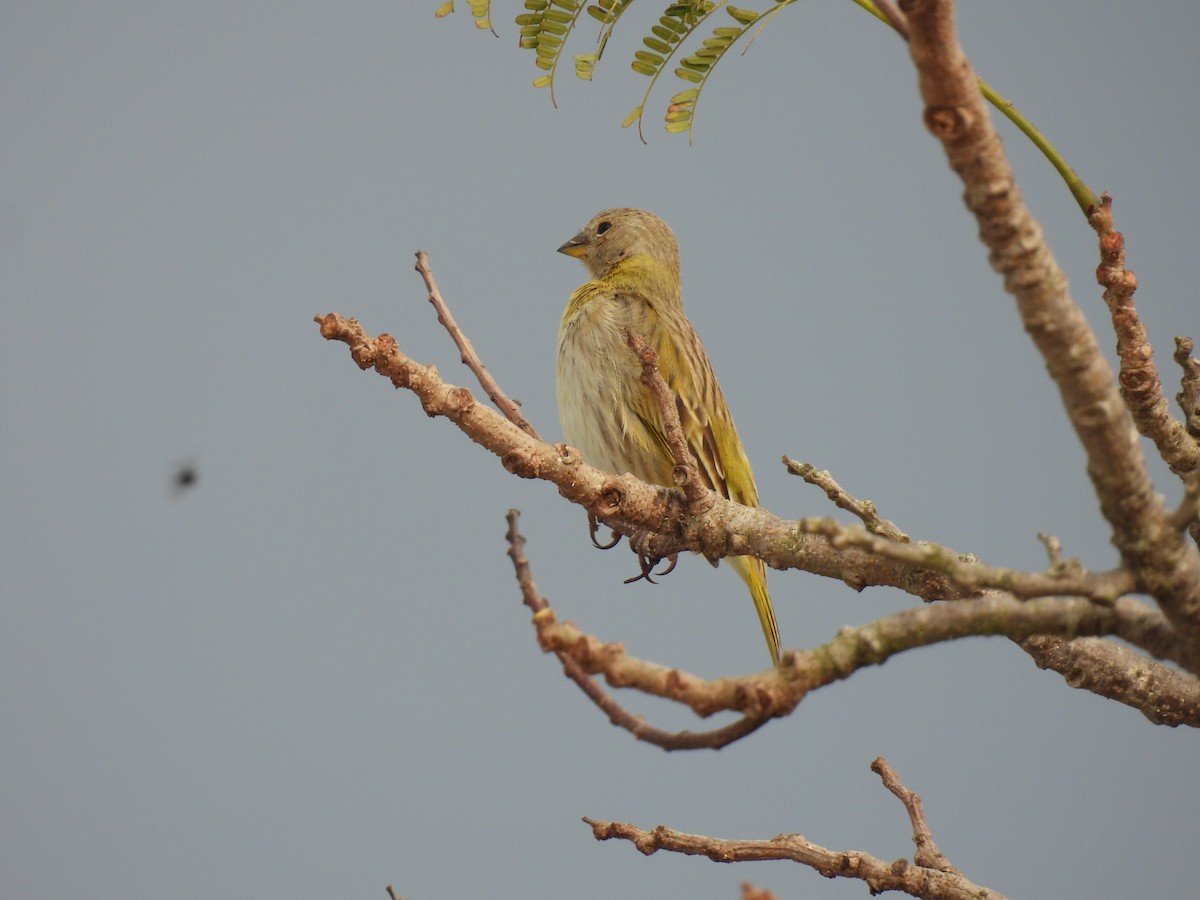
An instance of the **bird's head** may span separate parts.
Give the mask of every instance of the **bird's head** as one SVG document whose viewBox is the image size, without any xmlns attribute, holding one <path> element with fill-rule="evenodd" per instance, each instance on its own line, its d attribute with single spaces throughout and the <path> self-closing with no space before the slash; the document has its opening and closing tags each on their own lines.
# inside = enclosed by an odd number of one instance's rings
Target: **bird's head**
<svg viewBox="0 0 1200 900">
<path fill-rule="evenodd" d="M 667 266 L 676 274 L 679 270 L 679 248 L 674 234 L 664 221 L 649 212 L 632 208 L 617 208 L 601 211 L 576 235 L 558 248 L 558 252 L 580 259 L 593 278 L 603 279 L 623 260 L 636 256 L 648 256 Z"/>
</svg>

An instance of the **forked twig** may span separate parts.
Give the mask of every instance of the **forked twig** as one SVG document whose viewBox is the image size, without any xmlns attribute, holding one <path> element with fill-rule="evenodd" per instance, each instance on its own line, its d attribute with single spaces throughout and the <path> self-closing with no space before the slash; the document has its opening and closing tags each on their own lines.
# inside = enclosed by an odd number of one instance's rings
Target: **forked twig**
<svg viewBox="0 0 1200 900">
<path fill-rule="evenodd" d="M 723 727 L 703 732 L 670 732 L 650 725 L 624 708 L 605 691 L 566 650 L 553 649 L 565 673 L 608 718 L 611 723 L 626 730 L 636 738 L 666 750 L 705 749 L 718 749 L 736 741 L 762 727 L 769 718 L 746 716 Z M 533 611 L 535 620 L 544 620 L 554 615 L 534 583 L 530 564 L 524 550 L 526 540 L 518 529 L 519 510 L 510 509 L 506 517 L 508 524 L 506 539 L 509 544 L 508 554 L 511 558 L 524 603 Z"/>
<path fill-rule="evenodd" d="M 871 769 L 879 775 L 885 787 L 902 802 L 908 814 L 913 830 L 913 841 L 917 848 L 913 860 L 920 866 L 959 875 L 963 874 L 953 866 L 936 845 L 926 821 L 921 800 L 917 794 L 904 786 L 885 758 L 879 757 L 871 763 Z"/>
<path fill-rule="evenodd" d="M 428 291 L 428 299 L 437 312 L 438 320 L 446 329 L 459 350 L 461 360 L 475 375 L 481 387 L 496 406 L 509 420 L 535 439 L 542 440 L 539 434 L 521 412 L 520 405 L 506 395 L 477 354 L 470 339 L 462 332 L 439 291 L 429 264 L 428 255 L 419 249 L 416 254 L 417 262 L 414 268 L 422 276 Z"/>
<path fill-rule="evenodd" d="M 851 513 L 861 520 L 868 531 L 901 543 L 910 543 L 910 538 L 893 523 L 879 516 L 873 502 L 869 500 L 859 500 L 848 493 L 836 482 L 827 470 L 817 470 L 812 464 L 796 462 L 785 455 L 782 460 L 788 472 L 821 489 L 836 506 Z"/>
<path fill-rule="evenodd" d="M 801 834 L 781 834 L 769 840 L 728 840 L 681 832 L 662 825 L 648 831 L 626 823 L 602 821 L 584 817 L 597 840 L 627 840 L 646 856 L 661 850 L 688 855 L 706 856 L 716 862 L 787 860 L 806 865 L 824 876 L 862 880 L 874 894 L 898 890 L 913 897 L 943 900 L 949 898 L 1003 900 L 1000 894 L 972 882 L 937 849 L 925 820 L 919 797 L 904 787 L 885 759 L 879 757 L 870 767 L 881 776 L 886 787 L 904 803 L 913 827 L 913 838 L 918 848 L 912 866 L 903 861 L 890 862 L 860 851 L 829 849 L 806 839 Z"/>
</svg>

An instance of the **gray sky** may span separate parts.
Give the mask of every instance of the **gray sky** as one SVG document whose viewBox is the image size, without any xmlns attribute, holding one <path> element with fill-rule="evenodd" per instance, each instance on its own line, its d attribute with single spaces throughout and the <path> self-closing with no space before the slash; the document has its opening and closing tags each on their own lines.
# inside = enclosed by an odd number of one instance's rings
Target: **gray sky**
<svg viewBox="0 0 1200 900">
<path fill-rule="evenodd" d="M 710 676 L 760 670 L 768 662 L 751 605 L 736 577 L 690 558 L 657 587 L 620 585 L 635 569 L 629 552 L 591 549 L 583 515 L 545 484 L 509 478 L 494 459 L 318 336 L 314 313 L 352 314 L 458 384 L 470 384 L 412 269 L 414 250 L 427 249 L 444 295 L 494 373 L 546 436 L 559 437 L 552 381 L 557 320 L 583 269 L 553 250 L 603 206 L 638 205 L 664 216 L 682 241 L 685 303 L 713 358 L 769 509 L 789 518 L 830 512 L 821 494 L 781 471 L 781 454 L 817 463 L 907 531 L 1006 566 L 1042 567 L 1041 530 L 1093 568 L 1116 562 L 1056 394 L 978 242 L 937 143 L 923 130 L 913 74 L 900 41 L 850 3 L 795 4 L 741 57 L 728 58 L 703 94 L 694 147 L 660 129 L 670 83 L 650 100 L 646 146 L 618 126 L 646 84 L 626 67 L 650 8 L 617 33 L 592 85 L 563 72 L 556 111 L 516 41 L 515 4 L 496 4 L 499 39 L 475 30 L 465 11 L 436 22 L 429 3 L 9 3 L 0 18 L 0 288 L 9 324 L 0 361 L 0 412 L 6 425 L 0 589 L 0 881 L 9 897 L 382 897 L 387 882 L 409 897 L 733 897 L 744 879 L 792 896 L 863 897 L 863 889 L 781 863 L 732 867 L 594 842 L 580 815 L 729 837 L 770 837 L 782 831 L 888 858 L 912 855 L 905 813 L 867 767 L 882 754 L 920 794 L 941 849 L 974 880 L 1014 896 L 1183 896 L 1192 879 L 1200 794 L 1194 733 L 1154 727 L 1134 711 L 1069 688 L 1006 641 L 976 639 L 907 654 L 806 699 L 795 715 L 720 753 L 664 754 L 611 727 L 537 649 L 504 552 L 505 509 L 519 507 L 537 582 L 561 615 L 641 656 Z M 1191 1 L 1105 8 L 1073 2 L 962 3 L 962 36 L 977 69 L 1039 125 L 1096 190 L 1111 190 L 1141 288 L 1138 300 L 1174 395 L 1171 336 L 1200 333 L 1192 271 L 1200 7 Z M 1012 128 L 1002 127 L 1023 188 L 1106 349 L 1113 344 L 1094 279 L 1095 241 L 1061 183 Z M 796 572 L 771 575 L 784 646 L 805 647 L 915 601 L 885 588 L 863 592 Z M 665 727 L 706 727 L 664 704 L 627 697 L 630 706 Z M 169 474 L 186 460 L 198 465 L 197 488 L 174 497 Z"/>
</svg>

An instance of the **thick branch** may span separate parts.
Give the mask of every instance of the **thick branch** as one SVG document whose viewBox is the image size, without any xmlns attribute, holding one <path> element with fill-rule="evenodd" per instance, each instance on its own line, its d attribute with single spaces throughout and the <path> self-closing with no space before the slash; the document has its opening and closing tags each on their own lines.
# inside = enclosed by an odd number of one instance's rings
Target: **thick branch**
<svg viewBox="0 0 1200 900">
<path fill-rule="evenodd" d="M 1109 604 L 1133 585 L 1123 572 L 1091 574 L 1067 567 L 1039 574 L 987 566 L 935 543 L 899 543 L 868 532 L 860 526 L 844 526 L 831 519 L 784 520 L 764 510 L 746 507 L 713 495 L 711 506 L 700 515 L 688 510 L 679 492 L 641 482 L 630 475 L 613 475 L 585 464 L 576 450 L 562 444 L 551 445 L 538 441 L 486 406 L 479 404 L 467 389 L 443 383 L 436 370 L 404 356 L 390 335 L 369 338 L 356 320 L 331 314 L 317 318 L 324 337 L 345 342 L 359 367 L 370 368 L 417 395 L 427 415 L 448 417 L 471 439 L 499 457 L 506 469 L 516 475 L 554 482 L 562 495 L 628 535 L 642 529 L 656 534 L 647 544 L 659 559 L 687 549 L 714 559 L 731 555 L 754 555 L 778 569 L 795 568 L 839 579 L 858 590 L 871 585 L 891 585 L 923 599 L 957 599 L 987 588 L 996 588 L 1023 597 L 1074 595 Z"/>
<path fill-rule="evenodd" d="M 1053 670 L 1063 675 L 1068 685 L 1095 693 L 1137 709 L 1152 722 L 1162 725 L 1200 727 L 1200 681 L 1194 676 L 1174 670 L 1167 665 L 1149 660 L 1129 648 L 1111 641 L 1094 638 L 1077 638 L 1073 640 L 1047 636 L 1034 636 L 1020 643 L 1040 668 Z"/>
<path fill-rule="evenodd" d="M 1155 597 L 1175 624 L 1186 632 L 1191 648 L 1186 666 L 1200 672 L 1200 552 L 1171 527 L 1161 498 L 1155 492 L 1145 466 L 1134 424 L 1095 337 L 1067 290 L 1067 283 L 1023 201 L 997 135 L 992 128 L 975 75 L 955 36 L 953 0 L 904 0 L 910 31 L 909 49 L 918 71 L 927 127 L 941 140 L 951 166 L 965 184 L 964 200 L 976 218 L 994 268 L 1004 276 L 1006 289 L 1015 296 L 1021 317 L 1057 385 L 1071 422 L 1087 454 L 1088 468 L 1102 511 L 1112 528 L 1112 540 L 1141 589 Z"/>
<path fill-rule="evenodd" d="M 811 650 L 788 650 L 780 667 L 750 675 L 705 680 L 695 675 L 630 656 L 620 643 L 605 643 L 567 622 L 559 622 L 549 608 L 533 618 L 542 650 L 569 654 L 587 674 L 602 675 L 611 687 L 628 688 L 686 705 L 700 718 L 731 710 L 755 720 L 787 716 L 811 691 L 848 678 L 862 668 L 878 665 L 907 650 L 969 636 L 1005 636 L 1019 641 L 1038 635 L 1058 633 L 1073 636 L 1115 635 L 1133 643 L 1153 643 L 1172 633 L 1159 611 L 1128 597 L 1109 609 L 1079 599 L 1047 598 L 1023 602 L 995 593 L 980 598 L 905 610 L 856 628 L 844 627 L 832 640 Z M 1157 680 L 1154 702 L 1160 707 L 1174 706 L 1179 723 L 1200 719 L 1200 686 L 1194 676 L 1180 674 L 1177 681 Z M 1146 711 L 1151 698 L 1122 685 L 1127 673 L 1113 672 L 1112 683 L 1098 679 L 1095 691 Z M 1125 662 L 1137 661 L 1142 671 L 1169 672 L 1132 652 Z M 1169 653 L 1173 647 L 1156 647 Z"/>
</svg>

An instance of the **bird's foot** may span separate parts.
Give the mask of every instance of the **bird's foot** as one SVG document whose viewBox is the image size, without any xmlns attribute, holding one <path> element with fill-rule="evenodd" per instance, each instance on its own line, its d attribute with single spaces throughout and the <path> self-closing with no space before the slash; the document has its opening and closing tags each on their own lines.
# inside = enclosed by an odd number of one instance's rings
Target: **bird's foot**
<svg viewBox="0 0 1200 900">
<path fill-rule="evenodd" d="M 650 542 L 655 536 L 652 532 L 639 532 L 629 537 L 630 545 L 638 557 L 641 571 L 639 575 L 626 579 L 624 583 L 630 584 L 644 579 L 650 583 L 656 583 L 653 576 L 662 577 L 671 573 L 677 564 L 678 555 L 673 553 L 665 557 L 668 563 L 666 567 L 660 571 L 654 572 L 654 568 L 664 557 L 659 556 L 649 551 L 648 547 Z"/>
<path fill-rule="evenodd" d="M 615 529 L 611 533 L 611 540 L 607 543 L 603 544 L 598 541 L 596 536 L 600 528 L 599 520 L 592 514 L 588 513 L 589 535 L 594 547 L 603 550 L 611 549 L 617 545 L 621 539 L 621 535 Z"/>
</svg>

